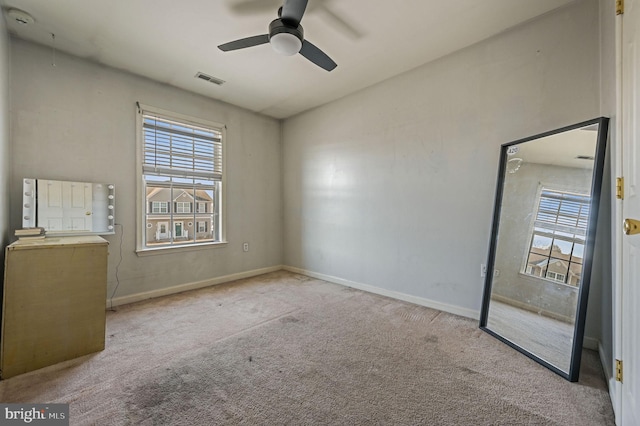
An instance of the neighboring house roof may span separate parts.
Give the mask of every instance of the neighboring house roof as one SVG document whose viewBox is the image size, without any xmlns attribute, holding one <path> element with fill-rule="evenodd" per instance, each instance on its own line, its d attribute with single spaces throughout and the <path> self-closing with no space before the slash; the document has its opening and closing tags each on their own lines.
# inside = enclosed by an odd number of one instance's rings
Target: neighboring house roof
<svg viewBox="0 0 640 426">
<path fill-rule="evenodd" d="M 555 264 L 560 263 L 565 267 L 566 270 L 566 263 L 563 261 L 559 259 L 545 259 L 535 264 L 535 266 L 542 268 L 546 267 L 549 263 L 551 265 Z"/>
<path fill-rule="evenodd" d="M 171 200 L 171 188 L 153 187 L 147 187 L 147 201 L 163 201 L 167 202 Z M 204 190 L 196 190 L 195 195 L 196 201 L 208 202 L 213 201 L 212 197 Z M 187 190 L 181 189 L 174 189 L 174 194 L 177 190 L 177 196 L 172 200 L 176 202 L 179 198 L 187 196 L 188 198 L 193 199 L 192 192 Z"/>
</svg>

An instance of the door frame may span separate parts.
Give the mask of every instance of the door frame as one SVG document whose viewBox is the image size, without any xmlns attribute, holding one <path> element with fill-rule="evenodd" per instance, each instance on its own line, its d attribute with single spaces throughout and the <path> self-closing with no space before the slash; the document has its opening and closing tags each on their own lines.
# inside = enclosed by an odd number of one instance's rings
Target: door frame
<svg viewBox="0 0 640 426">
<path fill-rule="evenodd" d="M 613 291 L 612 298 L 613 330 L 612 334 L 613 338 L 613 357 L 610 368 L 612 373 L 610 389 L 610 396 L 612 400 L 616 422 L 621 418 L 622 402 L 622 383 L 616 380 L 615 360 L 621 359 L 622 353 L 622 243 L 622 201 L 614 197 L 612 205 L 611 241 L 612 253 L 612 273 Z M 612 172 L 611 181 L 615 186 L 616 178 L 622 176 L 623 168 L 622 145 L 623 147 L 622 134 L 623 127 L 622 118 L 623 105 L 622 88 L 622 53 L 623 49 L 622 42 L 622 14 L 615 17 L 615 75 L 616 93 L 615 110 L 616 117 L 614 126 L 615 130 L 615 136 L 611 145 Z"/>
<path fill-rule="evenodd" d="M 627 335 L 624 330 L 625 322 L 623 295 L 625 287 L 623 269 L 629 265 L 624 265 L 623 250 L 625 237 L 623 232 L 624 210 L 624 200 L 614 199 L 612 207 L 612 275 L 613 286 L 612 305 L 613 323 L 613 354 L 612 367 L 613 376 L 610 380 L 609 390 L 615 414 L 616 424 L 622 424 L 628 416 L 623 413 L 623 382 L 617 381 L 615 375 L 615 364 L 617 359 L 624 361 L 624 339 Z M 640 124 L 636 122 L 637 118 L 626 113 L 624 99 L 623 74 L 624 34 L 623 21 L 625 14 L 617 15 L 615 21 L 615 54 L 616 68 L 615 137 L 613 141 L 612 164 L 612 181 L 615 182 L 617 177 L 625 177 L 624 160 L 623 156 L 626 139 L 624 130 Z M 638 2 L 633 6 L 640 7 Z M 633 379 L 638 377 L 637 371 Z M 633 71 L 640 72 L 640 68 Z M 626 122 L 631 119 L 633 123 Z M 634 143 L 639 144 L 640 140 Z"/>
</svg>

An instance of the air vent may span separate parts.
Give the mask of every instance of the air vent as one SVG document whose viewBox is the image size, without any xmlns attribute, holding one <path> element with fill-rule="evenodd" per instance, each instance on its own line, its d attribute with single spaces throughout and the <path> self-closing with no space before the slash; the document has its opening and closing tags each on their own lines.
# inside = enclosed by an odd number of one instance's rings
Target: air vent
<svg viewBox="0 0 640 426">
<path fill-rule="evenodd" d="M 588 160 L 592 161 L 595 160 L 595 157 L 591 156 L 583 155 L 579 155 L 574 158 L 581 160 Z"/>
<path fill-rule="evenodd" d="M 221 85 L 225 83 L 225 81 L 208 75 L 201 72 L 199 72 L 194 76 L 197 78 L 217 85 Z"/>
</svg>

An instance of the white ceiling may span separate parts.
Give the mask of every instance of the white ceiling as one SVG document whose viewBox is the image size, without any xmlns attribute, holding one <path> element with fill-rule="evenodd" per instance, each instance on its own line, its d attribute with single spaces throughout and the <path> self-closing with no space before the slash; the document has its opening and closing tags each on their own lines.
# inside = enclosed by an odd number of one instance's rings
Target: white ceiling
<svg viewBox="0 0 640 426">
<path fill-rule="evenodd" d="M 34 25 L 22 25 L 7 17 L 9 31 L 21 38 L 121 69 L 277 118 L 285 118 L 344 96 L 487 38 L 575 0 L 401 0 L 389 1 L 353 0 L 311 0 L 302 21 L 306 38 L 327 53 L 339 65 L 332 73 L 317 67 L 300 55 L 289 57 L 277 55 L 268 44 L 225 53 L 217 49 L 217 45 L 240 38 L 267 33 L 269 22 L 276 18 L 280 0 L 0 0 L 3 9 L 16 8 L 26 11 L 35 18 Z M 218 86 L 193 78 L 198 71 L 227 81 L 224 85 Z"/>
<path fill-rule="evenodd" d="M 536 163 L 546 165 L 577 168 L 593 169 L 595 161 L 577 158 L 581 156 L 595 157 L 596 153 L 598 133 L 598 125 L 586 127 L 558 133 L 516 145 L 517 152 L 509 156 L 510 159 L 517 158 L 522 158 L 524 163 Z"/>
</svg>

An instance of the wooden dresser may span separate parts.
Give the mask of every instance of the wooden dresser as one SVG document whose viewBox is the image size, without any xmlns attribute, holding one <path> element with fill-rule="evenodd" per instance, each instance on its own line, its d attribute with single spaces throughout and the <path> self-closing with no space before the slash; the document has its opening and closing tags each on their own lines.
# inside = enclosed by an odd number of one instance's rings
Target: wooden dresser
<svg viewBox="0 0 640 426">
<path fill-rule="evenodd" d="M 18 240 L 6 248 L 5 271 L 0 348 L 0 378 L 4 379 L 104 349 L 105 341 L 107 264 L 108 242 L 97 236 L 50 237 L 38 240 Z"/>
</svg>

